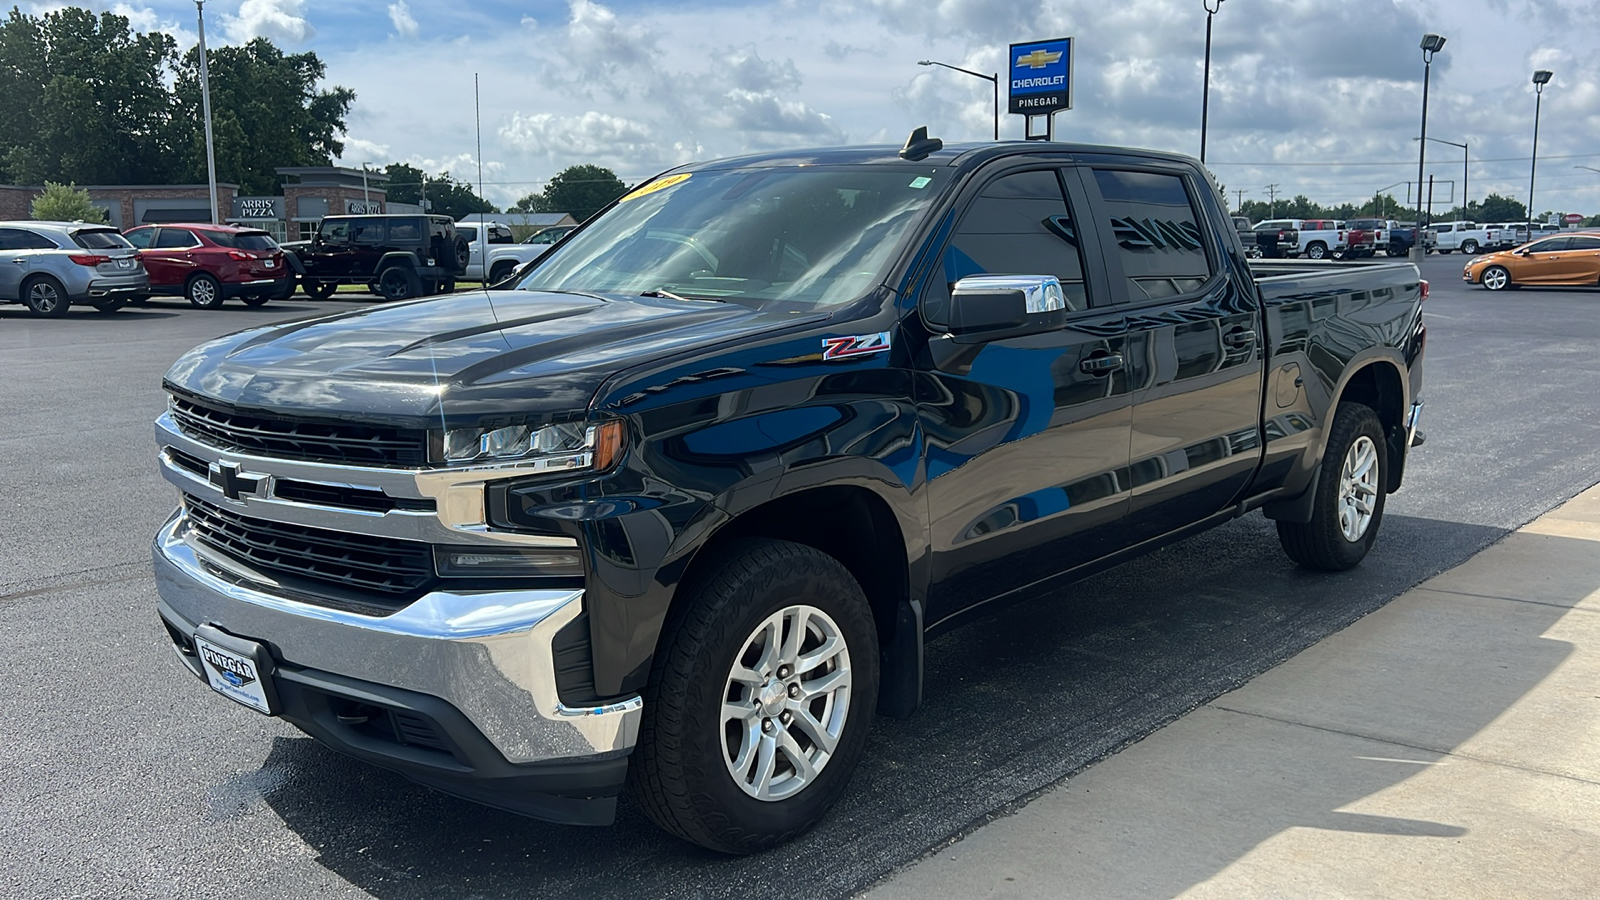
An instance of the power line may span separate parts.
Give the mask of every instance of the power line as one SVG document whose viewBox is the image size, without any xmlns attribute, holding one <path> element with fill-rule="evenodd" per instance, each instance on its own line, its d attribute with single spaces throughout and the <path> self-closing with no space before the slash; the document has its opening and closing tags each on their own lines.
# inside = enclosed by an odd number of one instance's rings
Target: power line
<svg viewBox="0 0 1600 900">
<path fill-rule="evenodd" d="M 1306 162 L 1208 162 L 1207 165 L 1212 166 L 1289 167 L 1365 167 L 1410 166 L 1408 161 L 1379 162 L 1373 161 L 1351 162 L 1343 161 L 1310 161 Z M 1532 156 L 1474 159 L 1473 163 L 1516 162 L 1530 162 Z M 1600 154 L 1577 154 L 1573 155 L 1554 156 L 1548 155 L 1544 159 L 1585 159 L 1600 158 Z"/>
</svg>

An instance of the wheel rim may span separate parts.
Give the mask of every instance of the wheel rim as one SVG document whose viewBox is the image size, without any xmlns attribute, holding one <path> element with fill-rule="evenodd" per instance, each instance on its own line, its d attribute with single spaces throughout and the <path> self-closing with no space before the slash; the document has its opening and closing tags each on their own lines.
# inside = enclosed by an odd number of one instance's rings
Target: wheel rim
<svg viewBox="0 0 1600 900">
<path fill-rule="evenodd" d="M 1378 456 L 1375 444 L 1369 437 L 1362 435 L 1351 445 L 1345 457 L 1341 473 L 1338 511 L 1340 527 L 1345 539 L 1355 544 L 1366 535 L 1373 517 L 1378 495 Z"/>
<path fill-rule="evenodd" d="M 1484 285 L 1491 290 L 1499 290 L 1505 287 L 1508 282 L 1508 274 L 1505 270 L 1498 268 L 1491 268 L 1483 274 L 1483 281 Z"/>
<path fill-rule="evenodd" d="M 380 279 L 380 291 L 386 295 L 397 299 L 405 297 L 409 292 L 403 274 L 394 269 L 389 269 Z"/>
<path fill-rule="evenodd" d="M 191 297 L 198 303 L 202 305 L 210 305 L 216 300 L 216 288 L 211 282 L 205 279 L 197 279 L 191 289 Z"/>
<path fill-rule="evenodd" d="M 1319 259 L 1323 258 L 1325 252 L 1322 247 L 1318 245 L 1314 245 L 1309 249 L 1308 254 L 1312 259 Z"/>
<path fill-rule="evenodd" d="M 848 648 L 839 628 L 829 615 L 813 606 L 797 605 L 784 608 L 768 617 L 746 638 L 726 680 L 720 717 L 723 759 L 729 773 L 744 793 L 760 801 L 776 801 L 791 797 L 815 781 L 835 752 L 849 713 L 852 677 Z"/>
<path fill-rule="evenodd" d="M 31 285 L 29 292 L 30 304 L 33 308 L 42 313 L 50 313 L 56 310 L 61 301 L 59 293 L 51 283 L 41 281 Z"/>
</svg>

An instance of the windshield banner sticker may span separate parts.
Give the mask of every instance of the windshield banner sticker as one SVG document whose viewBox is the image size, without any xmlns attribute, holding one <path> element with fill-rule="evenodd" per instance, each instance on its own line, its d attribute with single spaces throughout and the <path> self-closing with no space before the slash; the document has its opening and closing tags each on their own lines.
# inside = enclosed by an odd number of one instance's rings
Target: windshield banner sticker
<svg viewBox="0 0 1600 900">
<path fill-rule="evenodd" d="M 891 332 L 882 332 L 875 334 L 822 338 L 824 348 L 823 360 L 833 360 L 861 356 L 888 351 L 891 345 Z"/>
<path fill-rule="evenodd" d="M 676 185 L 689 179 L 692 173 L 679 173 L 650 182 L 630 192 L 621 198 L 618 202 L 626 202 Z"/>
</svg>

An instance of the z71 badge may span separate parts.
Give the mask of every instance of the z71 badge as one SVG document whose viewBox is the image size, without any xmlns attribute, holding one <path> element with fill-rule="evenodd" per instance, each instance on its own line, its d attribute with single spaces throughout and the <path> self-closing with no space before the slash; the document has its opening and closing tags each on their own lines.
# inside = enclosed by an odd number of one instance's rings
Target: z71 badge
<svg viewBox="0 0 1600 900">
<path fill-rule="evenodd" d="M 823 338 L 823 360 L 833 360 L 867 355 L 889 351 L 891 344 L 891 332 L 881 332 L 876 334 L 833 337 Z"/>
</svg>

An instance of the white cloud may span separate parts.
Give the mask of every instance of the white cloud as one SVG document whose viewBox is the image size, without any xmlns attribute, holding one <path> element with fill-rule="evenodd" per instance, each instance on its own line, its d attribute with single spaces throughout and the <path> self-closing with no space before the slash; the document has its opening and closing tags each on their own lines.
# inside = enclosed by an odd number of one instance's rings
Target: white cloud
<svg viewBox="0 0 1600 900">
<path fill-rule="evenodd" d="M 392 24 L 397 34 L 406 38 L 417 38 L 419 31 L 419 26 L 405 0 L 398 0 L 388 6 L 388 13 Z"/>
<path fill-rule="evenodd" d="M 242 44 L 256 37 L 265 37 L 278 42 L 299 44 L 310 39 L 317 33 L 303 14 L 304 0 L 244 0 L 236 15 L 223 15 L 224 32 L 232 42 Z"/>
</svg>

